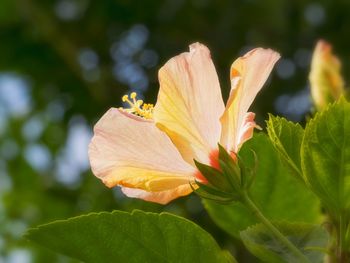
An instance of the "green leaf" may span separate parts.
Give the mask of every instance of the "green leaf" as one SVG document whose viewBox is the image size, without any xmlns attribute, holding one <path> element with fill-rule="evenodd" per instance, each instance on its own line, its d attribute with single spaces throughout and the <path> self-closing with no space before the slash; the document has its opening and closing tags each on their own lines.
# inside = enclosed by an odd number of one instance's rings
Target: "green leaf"
<svg viewBox="0 0 350 263">
<path fill-rule="evenodd" d="M 343 211 L 349 210 L 350 206 L 350 103 L 343 98 L 331 105 L 323 111 L 319 113 L 306 125 L 301 154 L 302 158 L 302 169 L 308 183 L 312 189 L 320 198 L 322 203 L 333 216 L 337 217 Z"/>
<path fill-rule="evenodd" d="M 273 115 L 269 115 L 269 119 L 267 122 L 267 131 L 270 139 L 275 147 L 279 153 L 283 161 L 290 170 L 291 173 L 303 181 L 303 178 L 301 170 L 301 164 L 300 153 L 301 145 L 304 133 L 303 128 L 297 123 L 290 122 L 283 118 L 279 117 L 274 117 Z"/>
<path fill-rule="evenodd" d="M 286 238 L 290 241 L 313 263 L 319 263 L 324 262 L 324 258 L 327 244 L 328 244 L 328 234 L 321 226 L 301 223 L 278 222 L 274 224 Z M 285 262 L 294 263 L 300 262 L 298 260 L 279 240 L 275 239 L 264 225 L 258 224 L 247 229 L 241 232 L 240 235 L 245 245 L 251 253 L 264 262 L 273 263 L 281 263 Z"/>
<path fill-rule="evenodd" d="M 157 214 L 144 212 L 136 210 L 130 213 L 120 211 L 93 213 L 65 220 L 56 221 L 30 230 L 26 233 L 27 238 L 55 251 L 86 262 L 235 262 L 227 252 L 222 252 L 214 239 L 205 231 L 192 222 L 180 217 L 165 213 Z"/>
<path fill-rule="evenodd" d="M 321 219 L 321 213 L 318 199 L 298 180 L 289 174 L 287 169 L 281 162 L 278 154 L 265 134 L 261 133 L 253 135 L 255 137 L 245 143 L 239 154 L 242 160 L 247 167 L 255 167 L 255 158 L 251 151 L 252 150 L 256 153 L 258 161 L 256 172 L 256 177 L 250 189 L 250 193 L 252 198 L 262 211 L 267 218 L 274 220 L 280 220 L 297 221 L 311 223 L 319 223 Z M 212 218 L 220 227 L 233 236 L 239 237 L 239 232 L 254 224 L 258 223 L 254 216 L 240 203 L 234 202 L 227 205 L 221 205 L 208 200 L 203 200 L 205 207 Z"/>
</svg>

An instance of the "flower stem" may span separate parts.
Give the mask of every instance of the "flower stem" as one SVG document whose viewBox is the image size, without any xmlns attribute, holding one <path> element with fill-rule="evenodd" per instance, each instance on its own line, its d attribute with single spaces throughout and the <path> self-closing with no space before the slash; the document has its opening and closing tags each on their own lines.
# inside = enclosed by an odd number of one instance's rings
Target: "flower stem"
<svg viewBox="0 0 350 263">
<path fill-rule="evenodd" d="M 273 234 L 279 241 L 297 257 L 300 263 L 310 263 L 310 262 L 306 256 L 292 243 L 267 219 L 262 213 L 252 200 L 251 200 L 249 196 L 245 191 L 242 195 L 242 200 L 244 205 L 262 222 Z"/>
<path fill-rule="evenodd" d="M 338 262 L 348 262 L 348 254 L 346 244 L 347 225 L 345 221 L 345 219 L 346 217 L 344 212 L 341 212 L 339 218 L 339 223 L 337 237 L 337 252 L 336 250 L 337 258 Z"/>
</svg>

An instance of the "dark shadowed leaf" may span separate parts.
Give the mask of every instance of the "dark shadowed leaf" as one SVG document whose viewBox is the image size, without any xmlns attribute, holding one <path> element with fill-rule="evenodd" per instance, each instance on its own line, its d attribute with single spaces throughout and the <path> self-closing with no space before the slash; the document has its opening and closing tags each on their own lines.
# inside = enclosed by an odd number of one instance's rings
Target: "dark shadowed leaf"
<svg viewBox="0 0 350 263">
<path fill-rule="evenodd" d="M 289 240 L 313 263 L 319 263 L 324 262 L 324 259 L 326 248 L 328 241 L 328 235 L 326 231 L 318 225 L 314 225 L 301 223 L 295 223 L 279 222 L 274 224 L 281 232 Z M 300 261 L 281 243 L 271 235 L 264 225 L 258 224 L 247 229 L 241 232 L 240 235 L 245 245 L 249 251 L 264 262 L 273 263 L 296 263 Z"/>
</svg>

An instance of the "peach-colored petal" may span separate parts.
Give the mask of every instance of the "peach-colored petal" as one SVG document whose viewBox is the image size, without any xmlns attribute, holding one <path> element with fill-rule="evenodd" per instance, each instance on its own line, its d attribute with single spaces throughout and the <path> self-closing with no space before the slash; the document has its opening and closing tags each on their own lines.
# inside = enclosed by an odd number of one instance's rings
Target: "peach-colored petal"
<svg viewBox="0 0 350 263">
<path fill-rule="evenodd" d="M 222 98 L 217 74 L 213 63 L 208 48 L 201 44 L 195 43 L 190 46 L 190 52 L 183 53 L 169 60 L 159 71 L 160 90 L 154 112 L 154 119 L 158 126 L 168 134 L 186 161 L 192 163 L 194 158 L 202 162 L 208 162 L 208 156 L 211 149 L 216 148 L 221 134 L 221 125 L 219 119 L 224 110 L 224 106 Z"/>
<path fill-rule="evenodd" d="M 148 192 L 144 190 L 140 189 L 132 188 L 122 187 L 122 191 L 125 195 L 129 197 L 142 199 L 146 201 L 149 201 L 158 203 L 162 204 L 166 204 L 175 199 L 179 197 L 187 195 L 192 192 L 192 189 L 189 184 L 185 184 L 177 187 L 173 189 L 159 192 Z"/>
<path fill-rule="evenodd" d="M 155 192 L 170 191 L 188 183 L 192 180 L 195 169 L 183 160 L 176 148 L 166 134 L 158 129 L 153 122 L 117 109 L 112 108 L 103 116 L 95 126 L 94 131 L 94 136 L 89 147 L 89 157 L 93 173 L 105 183 L 109 188 L 118 185 L 133 188 L 138 188 L 147 191 Z"/>
<path fill-rule="evenodd" d="M 238 150 L 242 145 L 243 143 L 252 138 L 254 130 L 254 128 L 261 128 L 255 123 L 254 118 L 255 120 L 255 113 L 249 112 L 245 114 L 245 116 L 242 127 L 239 132 L 238 137 L 239 145 L 237 146 Z"/>
<path fill-rule="evenodd" d="M 239 58 L 232 64 L 230 76 L 231 80 L 231 90 L 225 111 L 221 118 L 222 127 L 221 144 L 231 151 L 237 152 L 243 141 L 241 141 L 251 137 L 252 129 L 243 126 L 247 125 L 244 120 L 247 112 L 254 99 L 267 79 L 274 65 L 280 57 L 278 53 L 269 49 L 258 48 L 249 52 L 242 57 Z M 253 119 L 250 122 L 254 120 L 254 116 L 250 115 Z"/>
</svg>

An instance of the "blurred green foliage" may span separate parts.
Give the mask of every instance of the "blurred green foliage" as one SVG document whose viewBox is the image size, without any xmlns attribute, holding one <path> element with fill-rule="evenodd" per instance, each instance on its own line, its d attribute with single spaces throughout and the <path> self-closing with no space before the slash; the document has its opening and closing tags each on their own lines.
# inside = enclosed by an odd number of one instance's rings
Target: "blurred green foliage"
<svg viewBox="0 0 350 263">
<path fill-rule="evenodd" d="M 229 67 L 234 59 L 252 47 L 260 46 L 273 48 L 281 53 L 282 57 L 272 75 L 271 80 L 256 99 L 252 109 L 258 113 L 258 121 L 262 126 L 268 112 L 280 114 L 294 120 L 302 120 L 311 107 L 307 85 L 307 77 L 312 49 L 318 38 L 324 38 L 334 45 L 335 51 L 343 61 L 345 77 L 350 68 L 350 41 L 348 30 L 350 23 L 350 1 L 268 0 L 264 1 L 250 0 L 241 1 L 185 0 L 146 1 L 108 0 L 103 1 L 75 0 L 36 1 L 32 0 L 1 0 L 0 5 L 0 257 L 0 262 L 70 262 L 70 260 L 33 245 L 21 238 L 27 227 L 88 212 L 118 209 L 129 211 L 135 208 L 151 211 L 168 211 L 192 219 L 213 234 L 222 247 L 229 249 L 243 262 L 254 262 L 240 243 L 228 237 L 214 225 L 205 212 L 198 198 L 193 195 L 178 200 L 165 207 L 123 197 L 117 189 L 108 189 L 90 173 L 87 161 L 87 145 L 95 122 L 109 107 L 121 105 L 120 96 L 131 91 L 138 91 L 149 102 L 154 103 L 158 89 L 157 70 L 170 57 L 187 50 L 189 44 L 196 41 L 202 42 L 210 48 L 226 97 L 229 89 Z"/>
</svg>

